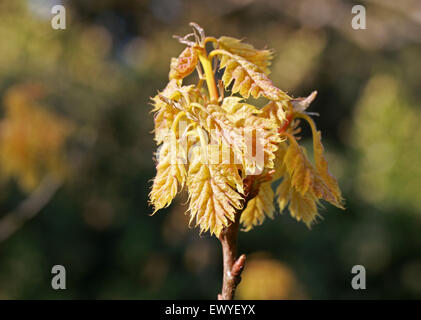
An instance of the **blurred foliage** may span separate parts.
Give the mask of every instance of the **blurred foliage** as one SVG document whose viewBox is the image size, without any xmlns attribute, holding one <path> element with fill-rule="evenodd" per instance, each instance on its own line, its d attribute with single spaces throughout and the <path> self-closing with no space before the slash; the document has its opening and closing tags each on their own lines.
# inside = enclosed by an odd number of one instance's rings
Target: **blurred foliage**
<svg viewBox="0 0 421 320">
<path fill-rule="evenodd" d="M 5 114 L 4 120 L 0 122 L 0 154 L 7 155 L 1 158 L 0 166 L 1 178 L 7 178 L 11 176 L 16 176 L 22 189 L 29 191 L 35 188 L 44 175 L 53 174 L 59 177 L 64 175 L 65 167 L 63 156 L 63 146 L 71 128 L 70 124 L 38 106 L 34 102 L 41 93 L 42 89 L 38 86 L 27 85 L 22 87 L 13 87 L 7 91 L 4 98 Z"/>
<path fill-rule="evenodd" d="M 361 154 L 360 165 L 358 169 L 357 184 L 357 189 L 363 198 L 369 202 L 380 205 L 385 208 L 392 208 L 397 205 L 411 207 L 417 212 L 421 212 L 421 200 L 418 196 L 421 185 L 421 168 L 417 160 L 421 159 L 421 132 L 418 127 L 421 120 L 421 110 L 414 107 L 404 90 L 403 86 L 391 76 L 385 75 L 376 75 L 370 79 L 356 108 L 355 121 L 353 140 Z"/>
<path fill-rule="evenodd" d="M 221 255 L 218 241 L 186 228 L 184 194 L 170 207 L 152 219 L 147 197 L 154 174 L 151 106 L 148 99 L 167 82 L 169 60 L 183 48 L 171 35 L 186 34 L 188 21 L 196 21 L 211 34 L 245 38 L 259 49 L 267 45 L 276 51 L 271 77 L 277 85 L 295 96 L 305 96 L 315 87 L 319 93 L 310 110 L 322 114 L 315 122 L 323 133 L 331 170 L 338 178 L 348 204 L 345 212 L 329 207 L 321 213 L 325 220 L 309 230 L 286 215 L 281 215 L 250 232 L 240 234 L 239 251 L 250 255 L 250 262 L 238 291 L 242 298 L 421 298 L 421 204 L 417 193 L 420 189 L 420 139 L 417 124 L 420 117 L 421 49 L 420 1 L 367 0 L 367 30 L 354 30 L 350 27 L 352 2 L 336 0 L 311 1 L 261 0 L 127 0 L 62 1 L 67 10 L 67 29 L 58 31 L 51 28 L 51 6 L 61 1 L 49 0 L 0 1 L 0 127 L 16 126 L 15 133 L 24 136 L 28 156 L 10 151 L 14 140 L 1 138 L 0 171 L 12 177 L 0 182 L 0 222 L 25 200 L 42 175 L 55 171 L 57 157 L 63 160 L 68 172 L 61 188 L 44 209 L 11 237 L 0 243 L 0 299 L 23 298 L 126 298 L 130 299 L 215 298 L 221 284 Z M 51 290 L 51 267 L 60 263 L 67 268 L 67 291 Z M 367 291 L 354 291 L 351 287 L 351 268 L 358 263 L 367 268 Z M 31 96 L 31 88 L 42 88 L 43 96 Z M 268 273 L 274 274 L 273 282 L 256 277 Z M 257 251 L 269 252 L 270 256 L 252 256 Z M 303 130 L 304 140 L 310 131 Z"/>
<path fill-rule="evenodd" d="M 293 271 L 287 266 L 274 259 L 272 259 L 263 253 L 257 253 L 248 257 L 247 267 L 242 275 L 242 282 L 236 294 L 238 299 L 243 299 L 248 300 L 252 299 L 263 300 L 305 299 L 305 295 L 302 291 L 301 286 L 298 282 Z"/>
</svg>

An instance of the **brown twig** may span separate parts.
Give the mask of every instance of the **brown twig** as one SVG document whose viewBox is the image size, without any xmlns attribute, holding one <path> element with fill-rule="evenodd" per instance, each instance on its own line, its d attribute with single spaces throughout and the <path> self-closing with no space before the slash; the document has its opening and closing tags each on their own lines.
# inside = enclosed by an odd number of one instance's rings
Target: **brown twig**
<svg viewBox="0 0 421 320">
<path fill-rule="evenodd" d="M 34 217 L 41 211 L 54 195 L 61 185 L 61 181 L 56 179 L 51 176 L 47 176 L 42 181 L 39 187 L 13 211 L 7 214 L 0 219 L 0 243 L 6 240 L 12 235 L 26 222 Z"/>
<path fill-rule="evenodd" d="M 235 216 L 235 220 L 227 227 L 223 229 L 219 237 L 222 246 L 223 258 L 223 279 L 222 290 L 220 294 L 218 294 L 218 300 L 233 300 L 235 295 L 235 291 L 241 280 L 241 274 L 245 265 L 246 256 L 243 254 L 237 258 L 237 241 L 241 215 L 249 200 L 253 198 L 257 195 L 257 191 L 254 187 L 254 179 L 249 178 L 244 182 L 245 188 L 245 202 L 242 210 L 237 212 Z"/>
<path fill-rule="evenodd" d="M 222 291 L 218 298 L 218 299 L 223 300 L 233 300 L 235 292 L 237 286 L 241 280 L 241 277 L 240 277 L 246 258 L 244 254 L 237 259 L 236 260 L 237 252 L 237 238 L 239 227 L 240 214 L 237 214 L 234 222 L 221 232 L 219 239 L 221 243 L 222 247 L 223 255 L 223 282 Z"/>
</svg>

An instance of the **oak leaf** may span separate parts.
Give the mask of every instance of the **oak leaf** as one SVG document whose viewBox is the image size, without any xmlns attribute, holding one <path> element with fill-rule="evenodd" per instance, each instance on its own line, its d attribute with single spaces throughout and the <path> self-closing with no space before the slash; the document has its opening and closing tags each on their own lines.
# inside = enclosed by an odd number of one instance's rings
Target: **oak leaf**
<svg viewBox="0 0 421 320">
<path fill-rule="evenodd" d="M 230 184 L 230 176 L 227 176 L 223 173 L 231 169 L 225 168 L 232 165 L 221 164 L 217 165 L 205 163 L 196 149 L 188 173 L 187 184 L 190 202 L 189 204 L 190 222 L 195 220 L 202 233 L 210 230 L 210 234 L 214 234 L 218 237 L 223 227 L 227 226 L 230 221 L 234 221 L 234 217 L 236 210 L 242 209 L 242 197 Z"/>
<path fill-rule="evenodd" d="M 267 182 L 260 185 L 259 192 L 257 196 L 250 200 L 248 202 L 246 207 L 242 213 L 240 220 L 240 222 L 244 228 L 244 231 L 249 231 L 254 227 L 258 225 L 262 224 L 266 216 L 273 218 L 275 209 L 274 204 L 274 192 L 271 186 L 271 182 Z"/>
<path fill-rule="evenodd" d="M 270 50 L 257 50 L 250 44 L 245 43 L 238 39 L 230 37 L 223 36 L 219 38 L 217 43 L 221 49 L 223 49 L 235 55 L 237 55 L 254 64 L 267 74 L 271 73 L 269 67 L 271 65 L 271 61 L 273 58 L 273 52 Z"/>
</svg>

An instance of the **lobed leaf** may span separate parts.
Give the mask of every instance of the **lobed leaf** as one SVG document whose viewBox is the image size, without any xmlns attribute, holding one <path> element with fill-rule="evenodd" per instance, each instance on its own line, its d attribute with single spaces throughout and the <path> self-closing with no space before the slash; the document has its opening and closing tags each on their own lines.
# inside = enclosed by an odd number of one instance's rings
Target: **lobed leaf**
<svg viewBox="0 0 421 320">
<path fill-rule="evenodd" d="M 282 164 L 278 169 L 281 176 L 282 174 L 282 180 L 276 191 L 277 201 L 281 211 L 285 209 L 287 204 L 291 215 L 299 221 L 301 220 L 309 226 L 315 220 L 318 215 L 317 207 L 319 199 L 323 199 L 338 207 L 342 208 L 334 189 L 327 184 L 322 174 L 320 174 L 319 169 L 315 169 L 308 159 L 304 148 L 300 147 L 295 139 L 292 135 L 288 135 L 288 145 L 283 154 L 283 160 Z M 325 168 L 326 163 L 322 163 L 320 158 L 322 150 L 318 140 L 316 141 L 318 157 L 319 168 Z"/>
<path fill-rule="evenodd" d="M 290 196 L 289 210 L 292 217 L 294 217 L 298 221 L 303 221 L 309 228 L 312 222 L 319 216 L 317 208 L 317 198 L 310 192 L 305 193 L 304 195 L 292 188 Z"/>
<path fill-rule="evenodd" d="M 209 231 L 217 236 L 235 217 L 237 211 L 243 209 L 244 193 L 251 197 L 243 211 L 240 221 L 246 231 L 262 223 L 266 216 L 273 217 L 274 210 L 273 199 L 275 195 L 270 184 L 275 180 L 282 179 L 276 191 L 277 201 L 282 212 L 287 206 L 292 217 L 309 225 L 316 219 L 319 200 L 323 199 L 342 209 L 342 198 L 337 181 L 329 172 L 320 133 L 305 111 L 316 96 L 316 91 L 304 98 L 293 99 L 274 85 L 267 75 L 273 54 L 270 50 L 257 50 L 251 45 L 231 37 L 205 38 L 216 43 L 216 48 L 207 57 L 204 48 L 206 42 L 202 29 L 196 25 L 194 33 L 178 40 L 188 46 L 179 56 L 171 60 L 170 81 L 165 89 L 153 98 L 155 117 L 155 141 L 162 146 L 159 152 L 157 171 L 150 196 L 155 211 L 169 205 L 177 193 L 179 185 L 188 184 L 190 221 L 195 221 L 196 226 L 200 226 L 201 232 Z M 303 118 L 309 122 L 312 129 L 315 166 L 308 160 L 305 149 L 298 144 L 300 128 L 298 118 Z M 226 89 L 230 86 L 232 94 L 239 93 L 242 97 L 231 96 L 218 100 L 210 59 L 216 55 L 220 56 L 219 68 L 224 70 L 221 82 Z M 182 79 L 194 71 L 200 59 L 210 93 L 200 87 L 205 79 L 201 78 L 197 86 L 182 86 Z M 251 96 L 258 98 L 262 96 L 270 100 L 261 110 L 243 100 Z M 190 163 L 178 164 L 177 155 L 172 148 L 182 148 L 191 155 Z M 181 133 L 181 119 L 187 120 L 188 124 Z M 189 40 L 194 35 L 197 42 Z M 223 97 L 223 87 L 219 93 Z"/>
<path fill-rule="evenodd" d="M 259 152 L 263 151 L 264 155 L 264 162 L 261 164 L 255 161 L 253 165 L 257 166 L 253 169 L 262 172 L 264 168 L 272 169 L 274 166 L 275 154 L 278 149 L 278 145 L 281 141 L 276 122 L 271 119 L 264 118 L 253 115 L 246 117 L 244 124 L 244 130 L 252 136 L 252 144 L 246 143 L 246 157 L 256 154 Z"/>
<path fill-rule="evenodd" d="M 233 96 L 225 97 L 222 102 L 221 106 L 227 113 L 228 118 L 233 122 L 235 126 L 240 122 L 246 119 L 251 116 L 260 114 L 262 111 L 254 106 L 243 102 L 243 98 Z"/>
<path fill-rule="evenodd" d="M 316 131 L 313 137 L 313 141 L 314 157 L 317 170 L 321 178 L 324 182 L 333 196 L 333 199 L 329 201 L 334 205 L 340 208 L 343 208 L 342 204 L 343 200 L 336 178 L 330 174 L 328 167 L 328 163 L 324 156 L 324 148 L 321 141 L 321 131 Z"/>
<path fill-rule="evenodd" d="M 239 56 L 252 63 L 258 67 L 264 72 L 268 75 L 270 72 L 269 67 L 273 58 L 273 52 L 270 50 L 259 50 L 255 49 L 252 45 L 242 42 L 238 39 L 230 37 L 223 36 L 218 39 L 218 44 L 220 48 L 229 52 L 235 55 Z"/>
<path fill-rule="evenodd" d="M 288 101 L 280 101 L 282 102 L 276 101 L 271 101 L 263 107 L 261 116 L 267 118 L 274 120 L 278 125 L 278 127 L 282 127 L 285 123 L 286 119 L 286 112 L 288 111 L 290 104 Z"/>
<path fill-rule="evenodd" d="M 154 129 L 155 139 L 158 145 L 162 143 L 166 137 L 170 134 L 170 130 L 174 120 L 179 112 L 187 108 L 187 105 L 192 102 L 203 102 L 203 97 L 201 92 L 192 85 L 188 86 L 179 86 L 179 81 L 173 79 L 168 84 L 164 90 L 152 98 L 151 99 L 154 107 L 152 111 L 155 112 L 154 119 Z M 178 109 L 175 105 L 174 102 L 178 104 Z"/>
<path fill-rule="evenodd" d="M 176 195 L 178 190 L 178 183 L 183 187 L 186 177 L 186 170 L 184 164 L 180 163 L 175 159 L 176 153 L 174 146 L 169 143 L 164 143 L 159 152 L 156 177 L 154 179 L 152 189 L 150 193 L 150 201 L 154 207 L 154 213 L 158 210 L 169 206 Z"/>
<path fill-rule="evenodd" d="M 273 190 L 271 186 L 271 182 L 267 182 L 260 185 L 259 192 L 257 196 L 250 200 L 248 202 L 246 207 L 242 213 L 240 220 L 240 222 L 244 228 L 244 231 L 249 231 L 254 227 L 258 225 L 262 224 L 266 216 L 273 218 L 275 210 L 273 202 L 274 198 L 274 194 Z"/>
<path fill-rule="evenodd" d="M 225 68 L 222 80 L 226 89 L 234 80 L 234 82 L 231 90 L 234 94 L 238 92 L 245 98 L 249 98 L 250 94 L 255 98 L 263 96 L 270 100 L 277 101 L 286 101 L 291 99 L 287 94 L 275 86 L 265 73 L 260 70 L 258 66 L 248 61 L 240 56 L 236 55 L 224 50 L 218 50 L 214 51 L 222 55 L 220 69 Z"/>
<path fill-rule="evenodd" d="M 172 58 L 170 67 L 169 78 L 170 80 L 175 79 L 182 79 L 191 74 L 195 69 L 198 62 L 198 55 L 195 49 L 191 47 L 187 47 L 179 56 L 178 58 Z"/>
<path fill-rule="evenodd" d="M 289 145 L 284 158 L 284 163 L 291 180 L 291 186 L 293 186 L 297 192 L 304 196 L 308 191 L 313 194 L 316 198 L 320 198 L 332 203 L 335 203 L 335 197 L 331 191 L 309 161 L 305 153 L 305 149 L 299 146 L 295 139 L 291 136 L 289 140 Z"/>
<path fill-rule="evenodd" d="M 217 165 L 205 164 L 196 148 L 188 173 L 187 183 L 190 201 L 189 207 L 190 215 L 190 222 L 196 220 L 196 226 L 200 226 L 201 232 L 205 232 L 209 230 L 211 234 L 215 234 L 218 237 L 224 226 L 228 226 L 229 221 L 234 221 L 235 211 L 242 208 L 242 196 L 230 186 L 230 177 L 224 174 L 230 165 L 222 164 Z"/>
</svg>

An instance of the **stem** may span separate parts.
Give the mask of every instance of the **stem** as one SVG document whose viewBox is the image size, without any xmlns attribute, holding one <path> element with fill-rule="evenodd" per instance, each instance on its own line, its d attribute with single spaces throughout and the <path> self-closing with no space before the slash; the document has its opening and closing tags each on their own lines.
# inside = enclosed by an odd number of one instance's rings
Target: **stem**
<svg viewBox="0 0 421 320">
<path fill-rule="evenodd" d="M 180 111 L 182 112 L 179 112 L 173 122 L 171 129 L 174 134 L 176 134 L 177 127 L 180 120 L 183 116 L 186 116 L 186 112 L 184 111 Z"/>
<path fill-rule="evenodd" d="M 230 53 L 228 51 L 220 49 L 214 49 L 213 51 L 212 49 L 212 53 L 211 51 L 208 57 L 210 61 L 211 60 L 212 60 L 214 56 L 219 55 L 230 55 Z"/>
<path fill-rule="evenodd" d="M 217 101 L 219 96 L 213 72 L 212 64 L 210 59 L 205 55 L 207 54 L 199 53 L 199 59 L 201 63 L 204 70 L 207 84 L 211 100 L 216 101 Z"/>
<path fill-rule="evenodd" d="M 288 128 L 290 124 L 293 119 L 294 115 L 293 113 L 289 113 L 286 117 L 285 121 L 282 127 L 278 129 L 278 132 L 281 133 L 285 132 Z"/>
<path fill-rule="evenodd" d="M 316 136 L 317 132 L 317 129 L 315 124 L 313 120 L 307 114 L 303 113 L 297 113 L 296 116 L 296 118 L 301 118 L 305 120 L 310 126 L 312 133 L 313 136 Z"/>
<path fill-rule="evenodd" d="M 236 260 L 237 252 L 237 239 L 240 219 L 241 213 L 237 213 L 235 219 L 235 221 L 221 232 L 219 239 L 221 243 L 222 247 L 223 255 L 223 280 L 222 291 L 218 298 L 220 300 L 232 300 L 234 297 L 236 288 L 241 280 L 240 276 L 245 263 L 246 256 L 243 254 Z"/>
<path fill-rule="evenodd" d="M 222 291 L 218 296 L 218 300 L 233 300 L 235 295 L 235 291 L 241 280 L 241 274 L 244 268 L 246 257 L 244 254 L 237 258 L 237 241 L 241 215 L 243 211 L 247 206 L 249 200 L 253 198 L 257 195 L 257 190 L 253 190 L 253 178 L 250 177 L 245 180 L 245 202 L 243 208 L 235 214 L 235 220 L 227 227 L 223 229 L 219 237 L 222 246 L 223 258 L 223 276 Z"/>
</svg>

